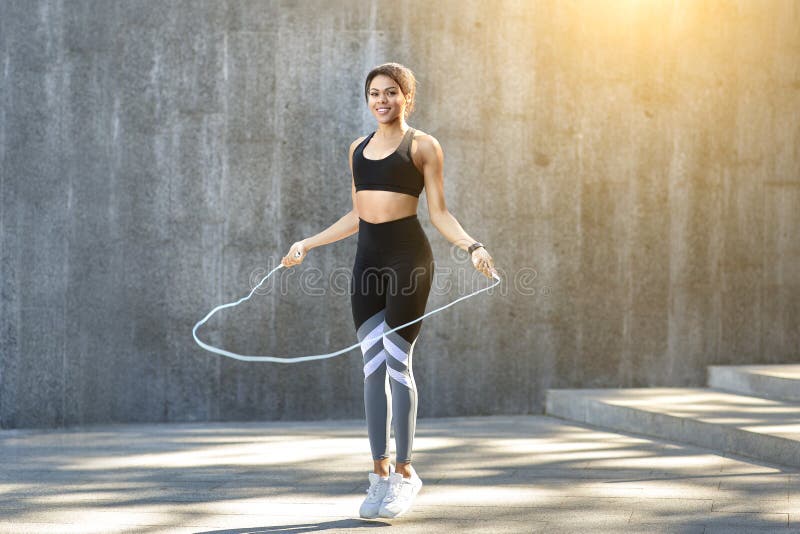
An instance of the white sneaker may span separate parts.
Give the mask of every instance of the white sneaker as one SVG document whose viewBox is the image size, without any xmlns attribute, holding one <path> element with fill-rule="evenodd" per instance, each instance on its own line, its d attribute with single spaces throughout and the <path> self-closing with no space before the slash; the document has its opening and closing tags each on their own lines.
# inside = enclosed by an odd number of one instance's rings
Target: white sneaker
<svg viewBox="0 0 800 534">
<path fill-rule="evenodd" d="M 409 466 L 411 471 L 411 478 L 406 478 L 398 473 L 391 473 L 389 477 L 389 486 L 384 499 L 379 508 L 379 516 L 387 518 L 392 518 L 400 516 L 409 509 L 415 497 L 423 485 L 413 466 Z"/>
<path fill-rule="evenodd" d="M 378 517 L 379 509 L 389 487 L 389 480 L 394 472 L 394 466 L 390 463 L 389 467 L 390 473 L 389 477 L 383 477 L 373 472 L 369 473 L 370 486 L 367 490 L 367 496 L 361 505 L 359 513 L 361 518 L 374 518 Z"/>
</svg>

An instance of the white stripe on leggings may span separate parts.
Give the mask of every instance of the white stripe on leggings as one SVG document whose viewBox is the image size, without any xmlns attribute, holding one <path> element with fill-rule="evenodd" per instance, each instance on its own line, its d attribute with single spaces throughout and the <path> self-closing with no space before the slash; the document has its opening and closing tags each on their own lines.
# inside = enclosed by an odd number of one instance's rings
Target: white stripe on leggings
<svg viewBox="0 0 800 534">
<path fill-rule="evenodd" d="M 408 358 L 408 354 L 406 353 L 394 343 L 390 339 L 387 335 L 384 338 L 384 346 L 387 352 L 398 361 L 406 364 Z"/>
<path fill-rule="evenodd" d="M 383 331 L 383 325 L 386 323 L 382 321 L 367 335 L 361 343 L 361 347 L 362 353 L 366 353 L 375 343 L 381 342 L 381 335 Z"/>
<path fill-rule="evenodd" d="M 385 350 L 382 350 L 377 354 L 370 360 L 364 366 L 364 372 L 365 378 L 374 372 L 380 365 L 380 364 L 386 360 L 386 354 Z"/>
</svg>

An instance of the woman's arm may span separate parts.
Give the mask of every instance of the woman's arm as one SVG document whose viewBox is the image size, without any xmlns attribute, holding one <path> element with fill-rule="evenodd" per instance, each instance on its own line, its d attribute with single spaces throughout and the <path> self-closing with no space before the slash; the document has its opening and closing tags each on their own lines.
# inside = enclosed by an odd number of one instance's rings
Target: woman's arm
<svg viewBox="0 0 800 534">
<path fill-rule="evenodd" d="M 352 209 L 331 226 L 323 231 L 309 238 L 303 240 L 308 250 L 343 239 L 357 232 L 359 228 L 359 222 L 353 173 L 352 158 L 354 150 L 363 139 L 363 136 L 353 142 L 350 147 L 348 156 L 351 173 L 351 195 Z"/>
<path fill-rule="evenodd" d="M 468 250 L 469 246 L 477 241 L 468 234 L 446 207 L 443 180 L 443 151 L 437 139 L 429 134 L 417 137 L 418 149 L 423 160 L 423 172 L 429 215 L 432 223 L 449 241 L 464 250 Z M 495 271 L 492 258 L 485 248 L 479 248 L 472 252 L 472 258 L 474 266 L 490 278 Z"/>
<path fill-rule="evenodd" d="M 350 211 L 329 227 L 311 237 L 293 243 L 288 253 L 282 258 L 281 262 L 286 268 L 297 264 L 302 263 L 307 253 L 312 249 L 347 237 L 358 231 L 358 216 L 354 211 Z"/>
<path fill-rule="evenodd" d="M 476 241 L 464 230 L 460 224 L 447 208 L 445 202 L 443 180 L 443 151 L 437 139 L 431 135 L 417 136 L 418 147 L 423 160 L 423 170 L 429 215 L 432 223 L 450 242 L 465 250 Z"/>
<path fill-rule="evenodd" d="M 320 246 L 343 239 L 357 232 L 359 226 L 357 213 L 350 211 L 326 229 L 311 237 L 301 240 L 307 251 Z"/>
<path fill-rule="evenodd" d="M 352 156 L 355 148 L 365 137 L 361 137 L 351 144 L 349 151 L 349 158 L 351 173 L 351 193 L 352 209 L 333 224 L 324 230 L 310 237 L 294 243 L 287 254 L 281 261 L 284 266 L 288 267 L 302 262 L 307 252 L 311 249 L 343 239 L 357 232 L 359 228 L 359 218 L 357 209 L 354 179 L 352 169 Z"/>
</svg>

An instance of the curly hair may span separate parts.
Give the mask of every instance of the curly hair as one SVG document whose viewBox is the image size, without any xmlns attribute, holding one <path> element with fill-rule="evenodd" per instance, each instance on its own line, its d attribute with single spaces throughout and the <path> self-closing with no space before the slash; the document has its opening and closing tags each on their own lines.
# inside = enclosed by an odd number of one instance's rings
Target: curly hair
<svg viewBox="0 0 800 534">
<path fill-rule="evenodd" d="M 375 67 L 367 74 L 365 85 L 365 100 L 368 104 L 369 98 L 369 89 L 372 79 L 378 75 L 385 75 L 393 79 L 399 86 L 407 100 L 404 118 L 408 117 L 414 109 L 417 81 L 413 72 L 407 67 L 401 64 L 393 62 L 388 62 Z"/>
</svg>

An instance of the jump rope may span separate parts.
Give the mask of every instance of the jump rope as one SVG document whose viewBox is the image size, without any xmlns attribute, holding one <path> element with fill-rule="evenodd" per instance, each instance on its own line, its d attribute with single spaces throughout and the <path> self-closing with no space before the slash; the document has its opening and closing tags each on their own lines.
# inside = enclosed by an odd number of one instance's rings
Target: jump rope
<svg viewBox="0 0 800 534">
<path fill-rule="evenodd" d="M 350 351 L 358 346 L 369 346 L 369 342 L 379 338 L 383 338 L 386 334 L 394 332 L 419 321 L 430 315 L 437 313 L 462 300 L 469 298 L 498 285 L 501 280 L 496 271 L 492 271 L 492 276 L 496 281 L 491 285 L 461 297 L 445 305 L 430 311 L 413 320 L 373 337 L 367 338 L 350 346 L 334 352 L 324 354 L 292 357 L 284 357 L 253 355 L 243 355 L 212 346 L 200 340 L 197 336 L 197 330 L 219 310 L 230 307 L 234 307 L 249 299 L 258 288 L 277 270 L 285 267 L 282 263 L 273 269 L 251 290 L 250 294 L 234 302 L 217 306 L 195 325 L 192 331 L 193 338 L 199 346 L 213 353 L 243 361 L 250 361 L 284 363 L 295 363 L 313 360 L 330 358 Z M 299 251 L 294 254 L 298 259 L 301 255 Z"/>
</svg>

